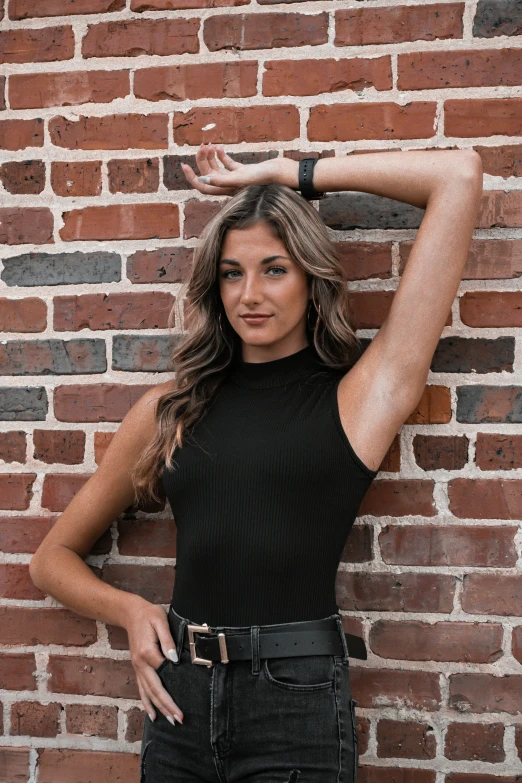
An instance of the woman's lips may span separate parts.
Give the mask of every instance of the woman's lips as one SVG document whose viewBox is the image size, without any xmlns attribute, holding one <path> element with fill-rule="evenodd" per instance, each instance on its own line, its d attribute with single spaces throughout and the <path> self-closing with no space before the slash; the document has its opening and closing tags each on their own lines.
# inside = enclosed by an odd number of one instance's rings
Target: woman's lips
<svg viewBox="0 0 522 783">
<path fill-rule="evenodd" d="M 251 325 L 255 325 L 262 324 L 269 320 L 270 316 L 241 316 L 243 320 L 247 323 Z"/>
</svg>

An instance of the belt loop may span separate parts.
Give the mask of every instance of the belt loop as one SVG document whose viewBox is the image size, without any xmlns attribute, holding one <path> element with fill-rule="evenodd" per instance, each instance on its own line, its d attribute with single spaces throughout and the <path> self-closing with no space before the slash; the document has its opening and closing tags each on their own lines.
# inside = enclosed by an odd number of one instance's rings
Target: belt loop
<svg viewBox="0 0 522 783">
<path fill-rule="evenodd" d="M 259 634 L 259 626 L 255 625 L 256 626 L 251 626 L 251 638 L 252 660 L 252 675 L 258 675 L 260 671 L 260 657 Z"/>
<path fill-rule="evenodd" d="M 338 612 L 335 616 L 336 621 L 341 639 L 342 646 L 343 650 L 343 663 L 348 664 L 349 666 L 348 656 L 349 658 L 349 653 L 342 621 L 341 615 Z"/>
</svg>

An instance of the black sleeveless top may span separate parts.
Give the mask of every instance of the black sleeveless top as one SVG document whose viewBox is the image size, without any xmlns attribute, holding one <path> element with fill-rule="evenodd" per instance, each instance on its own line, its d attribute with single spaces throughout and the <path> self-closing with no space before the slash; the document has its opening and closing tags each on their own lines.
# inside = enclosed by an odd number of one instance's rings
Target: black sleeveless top
<svg viewBox="0 0 522 783">
<path fill-rule="evenodd" d="M 337 401 L 337 386 L 344 374 L 323 364 L 311 345 L 282 359 L 250 364 L 238 359 L 204 415 L 174 455 L 175 470 L 163 469 L 163 485 L 177 526 L 177 551 L 174 589 L 171 602 L 175 612 L 195 623 L 226 626 L 275 624 L 321 618 L 337 612 L 335 581 L 341 555 L 362 499 L 377 472 L 368 468 L 355 454 L 342 428 Z"/>
</svg>

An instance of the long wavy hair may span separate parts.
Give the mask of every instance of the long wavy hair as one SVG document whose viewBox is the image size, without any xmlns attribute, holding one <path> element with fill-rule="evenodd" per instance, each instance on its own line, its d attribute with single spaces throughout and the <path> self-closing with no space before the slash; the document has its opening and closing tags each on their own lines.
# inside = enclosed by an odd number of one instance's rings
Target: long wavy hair
<svg viewBox="0 0 522 783">
<path fill-rule="evenodd" d="M 174 452 L 182 445 L 184 437 L 201 418 L 226 377 L 233 362 L 241 356 L 241 340 L 227 318 L 219 291 L 218 265 L 225 234 L 230 229 L 246 229 L 261 220 L 268 224 L 285 245 L 291 258 L 307 275 L 311 298 L 306 325 L 308 341 L 313 345 L 321 361 L 331 368 L 348 371 L 355 361 L 355 349 L 360 347 L 360 341 L 351 325 L 347 280 L 337 252 L 316 209 L 299 194 L 284 184 L 252 185 L 240 189 L 206 225 L 195 249 L 190 277 L 179 293 L 168 319 L 169 327 L 175 321 L 189 325 L 172 353 L 172 364 L 176 381 L 168 391 L 158 398 L 156 407 L 157 431 L 154 439 L 141 454 L 135 464 L 132 473 L 136 504 L 165 500 L 159 491 L 163 468 L 174 469 Z M 183 319 L 180 304 L 185 299 L 186 306 Z"/>
</svg>

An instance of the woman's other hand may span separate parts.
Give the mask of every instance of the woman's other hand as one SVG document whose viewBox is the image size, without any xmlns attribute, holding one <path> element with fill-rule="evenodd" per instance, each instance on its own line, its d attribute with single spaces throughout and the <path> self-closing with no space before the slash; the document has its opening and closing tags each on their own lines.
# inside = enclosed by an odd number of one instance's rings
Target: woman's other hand
<svg viewBox="0 0 522 783">
<path fill-rule="evenodd" d="M 206 195 L 227 195 L 232 196 L 238 189 L 251 185 L 265 185 L 275 183 L 285 184 L 296 189 L 298 185 L 298 163 L 288 158 L 274 158 L 254 164 L 245 165 L 233 160 L 224 150 L 222 145 L 202 144 L 196 154 L 196 161 L 200 174 L 206 180 L 201 180 L 188 164 L 181 163 L 182 169 L 189 183 L 200 192 Z M 218 159 L 224 166 L 219 166 Z"/>
<path fill-rule="evenodd" d="M 167 657 L 173 660 L 177 660 L 176 646 L 172 636 L 165 611 L 161 606 L 146 602 L 129 612 L 125 626 L 128 635 L 131 654 L 131 661 L 136 673 L 139 691 L 141 700 L 152 721 L 156 718 L 155 706 L 175 725 L 175 721 L 183 723 L 183 713 L 165 689 L 156 670 Z"/>
</svg>

